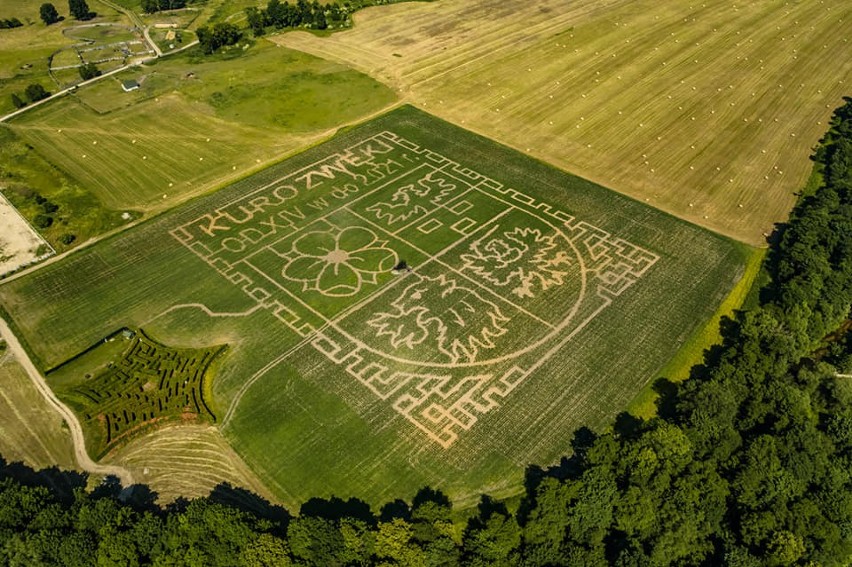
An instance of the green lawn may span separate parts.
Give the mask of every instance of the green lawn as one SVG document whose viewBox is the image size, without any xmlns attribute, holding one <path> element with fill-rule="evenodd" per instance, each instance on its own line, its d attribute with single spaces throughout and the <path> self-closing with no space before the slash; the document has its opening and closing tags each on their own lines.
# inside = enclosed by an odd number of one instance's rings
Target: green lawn
<svg viewBox="0 0 852 567">
<path fill-rule="evenodd" d="M 581 425 L 602 426 L 627 405 L 717 309 L 743 275 L 750 249 L 405 106 L 338 135 L 332 140 L 19 279 L 0 285 L 0 299 L 43 367 L 54 367 L 123 326 L 138 326 L 175 349 L 230 345 L 213 382 L 212 413 L 224 417 L 224 434 L 247 463 L 282 500 L 294 504 L 310 496 L 351 495 L 375 503 L 409 495 L 425 483 L 442 489 L 461 505 L 473 504 L 481 492 L 504 496 L 518 491 L 526 464 L 554 462 L 567 452 L 572 430 Z M 394 276 L 389 268 L 403 258 L 414 269 Z"/>
</svg>

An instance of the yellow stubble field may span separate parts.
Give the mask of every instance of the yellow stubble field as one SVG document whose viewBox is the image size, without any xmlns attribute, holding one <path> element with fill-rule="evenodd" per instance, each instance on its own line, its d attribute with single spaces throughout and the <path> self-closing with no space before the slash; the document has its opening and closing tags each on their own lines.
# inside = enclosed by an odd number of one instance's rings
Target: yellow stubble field
<svg viewBox="0 0 852 567">
<path fill-rule="evenodd" d="M 852 4 L 840 1 L 734 3 L 730 2 L 582 0 L 567 5 L 557 1 L 441 0 L 429 3 L 407 3 L 359 11 L 352 30 L 323 37 L 293 31 L 273 38 L 280 44 L 351 65 L 397 88 L 410 102 L 445 119 L 674 214 L 750 244 L 761 245 L 775 222 L 784 220 L 810 170 L 806 157 L 827 126 L 828 117 L 852 84 Z"/>
</svg>

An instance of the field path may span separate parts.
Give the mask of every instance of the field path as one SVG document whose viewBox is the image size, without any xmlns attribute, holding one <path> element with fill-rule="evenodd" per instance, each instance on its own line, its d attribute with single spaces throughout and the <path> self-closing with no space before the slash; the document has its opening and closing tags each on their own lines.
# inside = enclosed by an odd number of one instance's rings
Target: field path
<svg viewBox="0 0 852 567">
<path fill-rule="evenodd" d="M 148 45 L 155 53 L 156 57 L 160 57 L 164 54 L 159 47 L 150 37 L 148 28 L 137 14 L 131 10 L 117 4 L 109 0 L 98 0 L 103 4 L 125 15 L 135 27 L 142 31 L 144 38 Z"/>
<path fill-rule="evenodd" d="M 120 479 L 124 487 L 128 487 L 134 484 L 133 478 L 130 472 L 122 467 L 101 465 L 93 461 L 86 452 L 83 433 L 79 422 L 72 410 L 58 399 L 34 364 L 25 350 L 4 319 L 0 316 L 0 333 L 5 339 L 11 351 L 30 377 L 38 390 L 44 397 L 61 415 L 69 427 L 74 447 L 74 454 L 80 468 L 89 473 L 101 475 L 113 475 Z"/>
</svg>

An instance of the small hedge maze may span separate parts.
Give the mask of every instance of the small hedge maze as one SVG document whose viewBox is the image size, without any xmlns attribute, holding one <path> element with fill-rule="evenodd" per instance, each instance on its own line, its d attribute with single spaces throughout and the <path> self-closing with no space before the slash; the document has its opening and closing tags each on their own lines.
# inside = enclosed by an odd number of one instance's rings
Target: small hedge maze
<svg viewBox="0 0 852 567">
<path fill-rule="evenodd" d="M 200 349 L 176 349 L 158 343 L 140 331 L 125 330 L 110 340 L 128 340 L 129 346 L 118 361 L 108 364 L 106 369 L 64 392 L 64 397 L 77 408 L 90 431 L 101 433 L 93 435 L 90 447 L 96 455 L 102 455 L 122 439 L 148 426 L 178 419 L 189 422 L 215 422 L 215 416 L 204 400 L 205 375 L 214 359 L 224 350 L 223 346 Z"/>
</svg>

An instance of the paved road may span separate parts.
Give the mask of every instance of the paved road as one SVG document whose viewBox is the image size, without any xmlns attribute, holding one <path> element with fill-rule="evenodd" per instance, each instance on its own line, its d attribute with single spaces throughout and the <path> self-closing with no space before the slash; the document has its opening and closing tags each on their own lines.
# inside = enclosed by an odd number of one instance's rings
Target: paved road
<svg viewBox="0 0 852 567">
<path fill-rule="evenodd" d="M 0 316 L 0 333 L 5 339 L 9 349 L 30 377 L 38 390 L 48 402 L 52 406 L 59 412 L 69 427 L 73 441 L 75 457 L 81 469 L 92 474 L 103 475 L 113 475 L 120 479 L 124 488 L 133 485 L 133 477 L 127 469 L 117 466 L 101 465 L 93 461 L 86 452 L 83 433 L 79 422 L 72 410 L 58 399 L 34 364 L 25 350 L 4 319 Z"/>
</svg>

